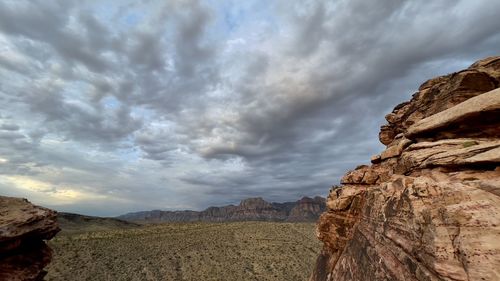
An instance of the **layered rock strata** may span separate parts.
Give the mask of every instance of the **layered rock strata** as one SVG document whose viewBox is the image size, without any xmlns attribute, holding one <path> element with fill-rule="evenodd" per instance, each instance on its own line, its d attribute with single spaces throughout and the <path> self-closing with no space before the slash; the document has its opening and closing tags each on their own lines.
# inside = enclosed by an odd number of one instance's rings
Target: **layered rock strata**
<svg viewBox="0 0 500 281">
<path fill-rule="evenodd" d="M 51 210 L 33 205 L 24 199 L 0 196 L 0 280 L 19 281 L 35 281 L 42 280 L 46 272 L 42 269 L 50 262 L 52 255 L 51 249 L 46 245 L 45 240 L 49 240 L 55 236 L 59 230 L 56 220 L 56 212 Z"/>
<path fill-rule="evenodd" d="M 324 244 L 310 281 L 337 280 L 418 280 L 422 281 L 441 280 L 500 280 L 500 88 L 500 57 L 493 57 L 476 62 L 466 70 L 429 80 L 422 85 L 410 101 L 400 104 L 386 117 L 388 124 L 382 126 L 379 136 L 381 142 L 387 146 L 385 150 L 371 159 L 372 165 L 363 165 L 348 173 L 341 179 L 341 185 L 332 188 L 327 199 L 327 211 L 321 215 L 317 229 L 318 237 Z"/>
</svg>

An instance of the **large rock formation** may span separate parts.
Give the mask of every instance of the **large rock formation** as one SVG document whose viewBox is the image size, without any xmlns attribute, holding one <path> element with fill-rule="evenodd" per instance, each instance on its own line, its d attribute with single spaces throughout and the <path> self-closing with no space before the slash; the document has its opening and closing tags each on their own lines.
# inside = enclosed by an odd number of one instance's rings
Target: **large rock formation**
<svg viewBox="0 0 500 281">
<path fill-rule="evenodd" d="M 296 202 L 274 203 L 270 203 L 259 197 L 257 198 L 249 198 L 241 201 L 238 206 L 232 205 L 217 207 L 210 207 L 201 212 L 193 211 L 162 211 L 158 210 L 132 213 L 126 214 L 119 217 L 121 219 L 132 221 L 163 222 L 180 222 L 203 221 L 217 222 L 234 221 L 315 221 L 326 208 L 324 198 L 320 197 L 311 198 L 305 197 Z"/>
<path fill-rule="evenodd" d="M 52 252 L 44 241 L 52 238 L 59 230 L 56 220 L 56 212 L 51 210 L 33 205 L 24 199 L 0 196 L 0 280 L 21 281 L 42 280 L 46 272 L 42 269 L 51 261 Z"/>
<path fill-rule="evenodd" d="M 466 70 L 429 80 L 422 85 L 410 101 L 399 105 L 386 117 L 388 124 L 381 127 L 380 141 L 388 147 L 379 155 L 372 157 L 372 166 L 361 165 L 343 177 L 340 186 L 332 188 L 327 199 L 327 211 L 321 215 L 317 229 L 319 239 L 325 243 L 310 280 L 422 280 L 500 280 L 500 88 L 500 56 L 479 61 Z"/>
</svg>

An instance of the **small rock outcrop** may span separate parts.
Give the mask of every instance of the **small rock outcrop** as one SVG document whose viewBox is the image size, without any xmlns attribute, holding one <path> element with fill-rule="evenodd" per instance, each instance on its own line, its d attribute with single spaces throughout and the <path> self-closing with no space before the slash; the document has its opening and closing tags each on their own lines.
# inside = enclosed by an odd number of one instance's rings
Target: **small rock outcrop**
<svg viewBox="0 0 500 281">
<path fill-rule="evenodd" d="M 387 146 L 385 150 L 371 159 L 372 165 L 363 165 L 347 173 L 341 180 L 341 185 L 332 188 L 327 199 L 327 211 L 320 216 L 316 233 L 324 244 L 310 281 L 342 280 L 417 280 L 421 281 L 442 280 L 456 281 L 461 280 L 500 280 L 500 87 L 500 57 L 492 57 L 476 62 L 466 70 L 429 80 L 422 85 L 410 101 L 398 105 L 386 118 L 388 124 L 382 126 L 379 136 L 380 141 Z"/>
<path fill-rule="evenodd" d="M 275 203 L 270 203 L 259 197 L 242 200 L 238 206 L 232 205 L 217 207 L 210 207 L 202 211 L 163 211 L 157 210 L 132 213 L 127 214 L 117 217 L 120 219 L 131 221 L 164 222 L 181 222 L 204 221 L 215 222 L 238 221 L 314 221 L 318 219 L 320 214 L 326 209 L 325 198 L 317 196 L 313 198 L 305 197 L 295 202 Z"/>
<path fill-rule="evenodd" d="M 0 196 L 0 280 L 19 281 L 35 281 L 42 280 L 46 273 L 43 269 L 51 261 L 52 253 L 51 249 L 46 245 L 45 241 L 54 237 L 60 230 L 56 222 L 57 214 L 55 211 L 33 205 L 24 199 Z"/>
</svg>

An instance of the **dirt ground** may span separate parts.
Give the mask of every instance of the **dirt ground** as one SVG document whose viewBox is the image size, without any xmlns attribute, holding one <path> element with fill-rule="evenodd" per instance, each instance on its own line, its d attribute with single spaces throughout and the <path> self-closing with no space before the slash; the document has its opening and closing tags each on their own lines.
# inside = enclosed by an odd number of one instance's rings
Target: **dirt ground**
<svg viewBox="0 0 500 281">
<path fill-rule="evenodd" d="M 307 280 L 311 272 L 321 246 L 315 235 L 315 223 L 236 222 L 232 223 L 191 223 L 154 225 L 130 229 L 84 232 L 59 235 L 49 243 L 54 251 L 54 258 L 48 269 L 47 280 L 211 280 Z"/>
</svg>

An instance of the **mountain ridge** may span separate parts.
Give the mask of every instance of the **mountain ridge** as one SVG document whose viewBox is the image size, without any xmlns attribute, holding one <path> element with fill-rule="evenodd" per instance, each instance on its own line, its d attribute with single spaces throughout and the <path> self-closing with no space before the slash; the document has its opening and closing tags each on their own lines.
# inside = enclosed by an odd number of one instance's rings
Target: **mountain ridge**
<svg viewBox="0 0 500 281">
<path fill-rule="evenodd" d="M 110 217 L 105 217 L 91 216 L 73 213 L 63 212 L 57 212 L 57 222 L 63 233 L 73 233 L 89 231 L 96 231 L 114 229 L 127 229 L 141 226 L 139 224 Z"/>
<path fill-rule="evenodd" d="M 267 202 L 263 198 L 259 197 L 248 198 L 241 201 L 239 205 L 211 206 L 202 211 L 183 210 L 175 211 L 167 211 L 157 210 L 134 212 L 123 214 L 115 218 L 127 221 L 156 223 L 165 222 L 192 222 L 199 221 L 216 222 L 239 221 L 286 221 L 290 222 L 309 221 L 314 221 L 318 219 L 320 214 L 326 210 L 326 199 L 316 195 L 314 198 L 304 197 L 294 202 L 285 202 L 281 203 L 273 202 Z"/>
</svg>

